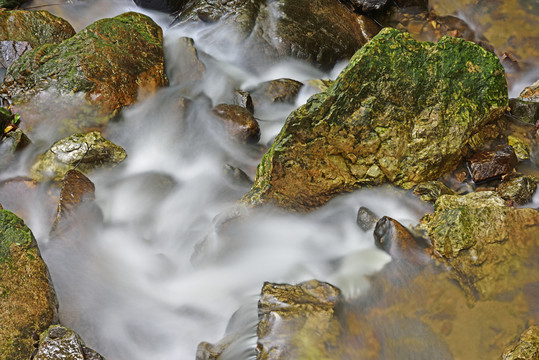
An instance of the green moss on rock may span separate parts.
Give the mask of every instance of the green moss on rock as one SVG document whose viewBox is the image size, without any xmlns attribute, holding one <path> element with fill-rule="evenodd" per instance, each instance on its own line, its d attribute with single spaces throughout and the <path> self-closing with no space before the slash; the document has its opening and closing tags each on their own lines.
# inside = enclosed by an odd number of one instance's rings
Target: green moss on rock
<svg viewBox="0 0 539 360">
<path fill-rule="evenodd" d="M 536 252 L 539 245 L 539 211 L 529 208 L 515 208 L 506 206 L 505 201 L 493 192 L 485 191 L 463 195 L 443 195 L 436 201 L 434 213 L 426 215 L 422 220 L 422 226 L 431 240 L 434 253 L 451 267 L 454 275 L 464 289 L 474 298 L 487 299 L 506 290 L 511 283 L 510 288 L 516 288 L 520 281 L 532 281 L 526 277 L 526 260 Z"/>
<path fill-rule="evenodd" d="M 162 29 L 148 17 L 138 13 L 130 12 L 108 19 L 99 20 L 60 44 L 47 44 L 26 53 L 8 69 L 0 93 L 11 100 L 15 106 L 20 106 L 32 100 L 40 107 L 40 113 L 47 112 L 56 113 L 63 104 L 55 99 L 55 95 L 67 96 L 79 93 L 84 94 L 84 100 L 78 106 L 77 117 L 89 117 L 102 123 L 116 115 L 122 107 L 132 104 L 140 97 L 153 92 L 167 83 L 164 67 L 164 59 L 162 45 Z M 77 118 L 73 119 L 73 114 L 64 115 L 71 121 L 82 121 Z M 42 99 L 36 95 L 45 94 L 50 95 Z"/>
<path fill-rule="evenodd" d="M 472 43 L 460 39 L 445 37 L 435 44 L 427 42 L 421 43 L 412 39 L 409 34 L 386 28 L 354 55 L 350 62 L 326 92 L 315 95 L 290 115 L 280 133 L 259 165 L 254 186 L 242 201 L 250 205 L 257 205 L 268 202 L 281 207 L 307 211 L 323 204 L 335 195 L 366 185 L 375 185 L 388 182 L 408 189 L 421 182 L 437 179 L 457 164 L 470 137 L 484 125 L 498 118 L 507 106 L 507 87 L 502 66 L 493 54 Z"/>
<path fill-rule="evenodd" d="M 36 48 L 46 44 L 58 44 L 67 39 L 75 35 L 75 31 L 71 25 L 65 20 L 59 17 L 53 15 L 47 11 L 41 10 L 35 11 L 17 10 L 11 11 L 0 11 L 0 41 L 24 41 L 29 43 L 32 48 Z"/>
<path fill-rule="evenodd" d="M 32 333 L 40 333 L 57 320 L 57 302 L 55 294 L 46 265 L 41 258 L 37 244 L 30 230 L 21 219 L 9 211 L 0 209 L 0 325 L 0 359 L 21 360 L 29 359 L 34 349 L 33 344 Z"/>
</svg>

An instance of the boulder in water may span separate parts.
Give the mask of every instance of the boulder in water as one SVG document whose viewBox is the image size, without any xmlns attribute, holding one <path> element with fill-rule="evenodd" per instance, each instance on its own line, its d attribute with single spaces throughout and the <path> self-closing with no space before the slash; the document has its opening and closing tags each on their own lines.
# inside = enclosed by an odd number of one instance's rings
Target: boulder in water
<svg viewBox="0 0 539 360">
<path fill-rule="evenodd" d="M 61 180 L 68 171 L 75 168 L 83 172 L 87 172 L 102 167 L 112 167 L 123 161 L 127 155 L 124 149 L 101 136 L 99 132 L 96 131 L 84 134 L 76 134 L 60 140 L 53 144 L 49 150 L 39 156 L 31 169 L 31 177 L 37 181 L 41 181 L 49 179 L 57 180 Z"/>
<path fill-rule="evenodd" d="M 499 118 L 507 108 L 507 89 L 503 68 L 495 55 L 472 43 L 461 39 L 445 37 L 437 43 L 417 42 L 408 34 L 386 28 L 358 52 L 326 92 L 315 95 L 290 115 L 280 133 L 258 167 L 254 186 L 242 201 L 251 206 L 267 203 L 286 208 L 304 211 L 320 206 L 336 195 L 366 185 L 375 185 L 387 182 L 408 189 L 421 182 L 437 179 L 457 165 L 471 136 L 486 124 Z"/>
<path fill-rule="evenodd" d="M 17 108 L 31 101 L 32 106 L 21 108 L 21 114 L 27 126 L 48 116 L 52 122 L 59 116 L 70 120 L 66 126 L 78 126 L 77 130 L 99 126 L 114 116 L 124 107 L 153 92 L 167 83 L 164 67 L 161 28 L 147 16 L 132 12 L 109 19 L 102 19 L 85 28 L 72 37 L 59 44 L 46 44 L 23 55 L 8 70 L 0 91 L 0 95 L 9 99 Z M 55 98 L 62 95 L 61 102 Z"/>
<path fill-rule="evenodd" d="M 247 143 L 257 143 L 260 137 L 260 129 L 258 123 L 251 112 L 242 106 L 227 104 L 219 104 L 212 109 L 212 113 L 222 122 L 226 131 L 230 136 L 233 139 L 240 143 L 246 144 Z"/>
<path fill-rule="evenodd" d="M 42 334 L 37 351 L 33 360 L 54 360 L 58 359 L 79 360 L 105 360 L 102 356 L 86 346 L 79 336 L 71 329 L 58 325 L 53 325 Z"/>
<path fill-rule="evenodd" d="M 502 360 L 534 360 L 539 359 L 539 327 L 535 325 L 532 325 L 522 333 L 518 341 L 514 344 L 508 347 L 503 353 Z"/>
<path fill-rule="evenodd" d="M 33 333 L 39 334 L 57 321 L 57 302 L 55 292 L 46 266 L 42 259 L 35 239 L 32 233 L 22 220 L 8 210 L 0 210 L 0 324 L 0 358 L 14 360 L 28 360 L 34 351 L 33 342 Z"/>
</svg>

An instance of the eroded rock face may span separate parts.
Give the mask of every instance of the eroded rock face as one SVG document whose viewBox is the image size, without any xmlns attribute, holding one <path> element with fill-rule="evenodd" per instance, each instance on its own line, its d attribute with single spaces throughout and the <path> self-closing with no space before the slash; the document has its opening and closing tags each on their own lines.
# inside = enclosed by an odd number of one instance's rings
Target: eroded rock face
<svg viewBox="0 0 539 360">
<path fill-rule="evenodd" d="M 529 208 L 515 208 L 506 206 L 505 201 L 494 192 L 484 191 L 461 196 L 455 195 L 443 195 L 436 201 L 434 213 L 426 215 L 422 220 L 422 225 L 432 242 L 434 252 L 451 267 L 454 275 L 471 298 L 485 300 L 508 288 L 507 281 L 511 282 L 512 287 L 516 287 L 521 277 L 525 278 L 526 261 L 539 247 L 539 211 Z"/>
<path fill-rule="evenodd" d="M 28 52 L 9 68 L 0 91 L 0 95 L 9 99 L 16 106 L 20 106 L 34 99 L 33 105 L 39 109 L 28 109 L 27 113 L 20 113 L 27 124 L 35 113 L 55 113 L 62 104 L 55 99 L 55 95 L 70 96 L 70 103 L 80 100 L 75 112 L 65 115 L 73 121 L 89 118 L 87 128 L 102 124 L 117 113 L 122 107 L 132 104 L 139 98 L 153 92 L 167 82 L 164 67 L 161 28 L 147 16 L 131 12 L 109 19 L 101 19 L 60 44 L 48 44 Z M 84 94 L 80 98 L 76 98 L 76 94 Z M 37 95 L 46 96 L 42 98 Z"/>
<path fill-rule="evenodd" d="M 78 335 L 71 329 L 58 325 L 53 325 L 42 334 L 38 349 L 36 354 L 33 360 L 55 360 L 59 359 L 72 360 L 104 360 L 104 358 L 93 350 L 86 347 Z"/>
<path fill-rule="evenodd" d="M 274 0 L 270 1 L 260 0 L 200 0 L 189 3 L 176 20 L 180 22 L 189 21 L 217 22 L 222 21 L 232 26 L 238 33 L 241 41 L 246 41 L 246 50 L 263 52 L 267 61 L 263 64 L 257 64 L 263 66 L 283 56 L 291 56 L 306 60 L 325 68 L 331 67 L 337 61 L 350 58 L 357 50 L 379 31 L 378 25 L 372 20 L 362 15 L 354 14 L 337 0 Z M 256 56 L 251 56 L 247 52 L 245 61 L 257 62 Z"/>
<path fill-rule="evenodd" d="M 446 37 L 436 44 L 415 42 L 408 34 L 387 28 L 356 53 L 349 64 L 325 93 L 316 94 L 289 116 L 283 128 L 259 165 L 254 186 L 242 201 L 252 206 L 268 203 L 281 207 L 299 210 L 310 210 L 325 203 L 335 195 L 366 185 L 375 185 L 388 182 L 408 189 L 419 183 L 437 178 L 454 167 L 462 157 L 463 149 L 474 132 L 503 113 L 507 105 L 507 89 L 502 66 L 494 55 L 474 44 L 460 39 Z"/>
<path fill-rule="evenodd" d="M 39 334 L 57 321 L 57 300 L 47 268 L 41 257 L 37 244 L 32 233 L 22 220 L 7 210 L 0 210 L 0 325 L 0 358 L 14 360 L 28 360 L 34 351 L 32 333 Z"/>
<path fill-rule="evenodd" d="M 327 283 L 311 280 L 297 285 L 266 283 L 264 284 L 259 302 L 259 322 L 257 330 L 258 339 L 257 348 L 257 359 L 270 360 L 300 359 L 304 358 L 321 359 L 332 358 L 332 350 L 338 349 L 337 343 L 340 329 L 336 313 L 339 304 L 342 300 L 341 293 L 339 289 Z"/>
<path fill-rule="evenodd" d="M 60 140 L 52 145 L 48 151 L 38 157 L 31 169 L 31 177 L 39 182 L 48 179 L 61 180 L 67 172 L 77 166 L 77 169 L 83 172 L 87 172 L 102 167 L 113 167 L 122 161 L 127 155 L 124 149 L 117 145 L 102 137 L 99 132 L 96 131 L 85 134 L 75 134 L 71 136 Z"/>
</svg>

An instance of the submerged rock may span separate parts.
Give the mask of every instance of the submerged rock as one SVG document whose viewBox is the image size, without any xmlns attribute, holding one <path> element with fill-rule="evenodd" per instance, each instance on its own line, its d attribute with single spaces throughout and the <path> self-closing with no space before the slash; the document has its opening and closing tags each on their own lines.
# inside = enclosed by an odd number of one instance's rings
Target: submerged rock
<svg viewBox="0 0 539 360">
<path fill-rule="evenodd" d="M 123 161 L 127 155 L 124 149 L 117 145 L 102 137 L 99 132 L 95 131 L 85 134 L 76 134 L 60 140 L 53 144 L 49 150 L 38 157 L 31 169 L 31 177 L 38 181 L 48 180 L 49 179 L 58 180 L 62 179 L 67 172 L 75 167 L 82 172 L 87 172 L 102 167 L 112 167 Z"/>
<path fill-rule="evenodd" d="M 341 293 L 339 289 L 327 283 L 312 280 L 295 285 L 267 283 L 264 284 L 259 302 L 259 321 L 257 329 L 257 359 L 263 360 L 306 359 L 322 359 L 339 358 L 333 351 L 338 350 L 338 338 L 340 334 L 340 326 L 336 314 L 339 305 L 342 301 Z"/>
<path fill-rule="evenodd" d="M 58 325 L 53 325 L 42 334 L 37 351 L 33 360 L 55 360 L 59 359 L 74 360 L 104 360 L 104 357 L 97 353 L 93 350 L 85 346 L 80 337 L 71 329 Z"/>
<path fill-rule="evenodd" d="M 522 333 L 518 341 L 513 345 L 512 345 L 505 350 L 502 357 L 502 360 L 535 360 L 539 359 L 539 326 L 532 325 Z"/>
<path fill-rule="evenodd" d="M 495 56 L 475 44 L 459 39 L 445 37 L 436 44 L 415 42 L 408 34 L 389 28 L 383 30 L 368 44 L 358 51 L 351 61 L 325 93 L 316 94 L 290 115 L 280 133 L 258 167 L 255 185 L 241 201 L 252 206 L 268 203 L 289 209 L 310 210 L 325 203 L 335 195 L 366 185 L 374 185 L 389 182 L 407 189 L 419 183 L 438 178 L 457 164 L 470 137 L 485 124 L 496 119 L 503 114 L 507 105 L 507 90 L 503 69 Z"/>
<path fill-rule="evenodd" d="M 511 288 L 516 288 L 526 277 L 526 259 L 536 252 L 539 245 L 539 211 L 529 208 L 516 209 L 505 205 L 505 201 L 493 192 L 485 191 L 460 196 L 456 195 L 442 195 L 435 204 L 435 213 L 426 215 L 421 221 L 423 227 L 432 242 L 434 253 L 452 268 L 454 276 L 472 299 L 490 299 L 508 289 L 507 281 L 511 281 Z"/>
<path fill-rule="evenodd" d="M 23 55 L 8 70 L 0 91 L 0 95 L 9 99 L 15 106 L 20 106 L 32 100 L 32 106 L 21 108 L 27 112 L 20 115 L 31 123 L 38 114 L 48 113 L 57 114 L 63 107 L 72 109 L 67 114 L 57 115 L 69 118 L 69 126 L 79 125 L 79 129 L 102 125 L 109 119 L 117 114 L 121 108 L 131 104 L 166 84 L 161 29 L 147 16 L 131 12 L 108 19 L 99 20 L 60 44 L 46 44 Z M 65 104 L 55 99 L 59 95 L 64 96 L 60 100 L 70 99 Z"/>
<path fill-rule="evenodd" d="M 354 14 L 337 0 L 281 0 L 268 2 L 264 0 L 199 0 L 190 2 L 177 18 L 178 22 L 199 21 L 210 23 L 220 21 L 226 23 L 238 33 L 240 41 L 244 42 L 247 51 L 241 60 L 259 66 L 264 66 L 281 57 L 290 56 L 306 60 L 325 68 L 331 68 L 337 61 L 350 58 L 353 54 L 379 31 L 379 26 L 366 16 Z M 257 53 L 263 53 L 261 60 Z"/>
<path fill-rule="evenodd" d="M 0 210 L 0 325 L 0 358 L 14 360 L 28 360 L 34 351 L 32 333 L 39 334 L 57 321 L 57 300 L 47 268 L 41 257 L 36 241 L 32 233 L 22 220 L 9 211 Z"/>
<path fill-rule="evenodd" d="M 199 58 L 197 50 L 194 45 L 193 39 L 185 37 L 181 37 L 168 47 L 166 54 L 167 61 L 166 65 L 168 77 L 171 86 L 200 81 L 204 76 L 206 69 L 205 65 Z"/>
<path fill-rule="evenodd" d="M 242 106 L 226 104 L 219 104 L 212 109 L 212 113 L 222 122 L 226 131 L 230 136 L 233 139 L 240 143 L 246 144 L 249 143 L 257 143 L 260 137 L 260 129 L 258 123 L 251 112 Z"/>
</svg>

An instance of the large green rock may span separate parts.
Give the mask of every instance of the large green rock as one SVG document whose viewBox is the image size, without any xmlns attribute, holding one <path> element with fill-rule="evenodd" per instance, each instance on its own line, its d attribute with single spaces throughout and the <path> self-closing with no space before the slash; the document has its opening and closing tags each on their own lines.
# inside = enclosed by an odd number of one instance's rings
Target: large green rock
<svg viewBox="0 0 539 360">
<path fill-rule="evenodd" d="M 240 41 L 244 43 L 247 51 L 241 58 L 256 66 L 263 66 L 283 56 L 291 56 L 307 60 L 322 67 L 331 67 L 336 61 L 348 59 L 363 45 L 379 31 L 379 26 L 372 20 L 366 16 L 354 14 L 337 0 L 204 0 L 192 0 L 178 16 L 178 22 L 193 21 L 201 21 L 209 23 L 220 21 L 226 23 L 236 31 Z M 266 56 L 260 57 L 258 52 L 262 52 Z"/>
<path fill-rule="evenodd" d="M 18 10 L 12 11 L 0 11 L 0 41 L 10 41 L 27 42 L 34 49 L 46 44 L 58 44 L 67 39 L 75 35 L 75 31 L 71 25 L 65 20 L 59 17 L 53 15 L 47 11 L 42 10 L 36 11 Z"/>
<path fill-rule="evenodd" d="M 30 230 L 22 220 L 9 211 L 0 209 L 0 353 L 0 359 L 21 360 L 28 360 L 34 350 L 32 337 L 33 333 L 39 334 L 46 329 L 57 320 L 57 301 L 47 268 L 41 257 L 36 241 Z"/>
<path fill-rule="evenodd" d="M 242 201 L 252 206 L 267 203 L 286 208 L 308 210 L 323 204 L 336 195 L 366 185 L 375 185 L 387 182 L 408 189 L 419 183 L 436 179 L 454 167 L 461 158 L 469 138 L 485 124 L 500 117 L 507 106 L 507 87 L 502 66 L 493 54 L 474 44 L 460 39 L 445 37 L 435 44 L 415 41 L 407 34 L 387 27 L 354 55 L 350 62 L 326 92 L 315 95 L 290 115 L 281 131 L 259 165 L 254 186 Z"/>
<path fill-rule="evenodd" d="M 506 206 L 505 201 L 494 192 L 484 191 L 463 195 L 441 195 L 435 203 L 435 213 L 424 216 L 421 226 L 432 241 L 433 253 L 452 268 L 452 273 L 472 299 L 488 299 L 511 288 L 518 288 L 520 284 L 535 280 L 529 278 L 527 262 L 536 255 L 539 248 L 539 211 L 531 208 L 515 208 Z"/>
<path fill-rule="evenodd" d="M 523 332 L 518 341 L 513 345 L 507 348 L 502 356 L 502 360 L 534 360 L 539 359 L 539 326 L 532 325 L 527 329 Z"/>
<path fill-rule="evenodd" d="M 138 13 L 131 12 L 119 15 L 113 18 L 99 20 L 60 44 L 48 44 L 26 53 L 8 69 L 0 93 L 4 97 L 9 98 L 16 108 L 32 100 L 33 106 L 22 108 L 21 117 L 26 125 L 37 112 L 40 119 L 45 114 L 55 114 L 54 117 L 67 117 L 71 123 L 88 121 L 82 126 L 88 128 L 104 123 L 122 108 L 135 102 L 139 97 L 147 95 L 166 84 L 162 43 L 162 29 L 148 17 Z M 61 94 L 63 103 L 54 98 Z M 63 107 L 72 109 L 60 114 Z"/>
</svg>

